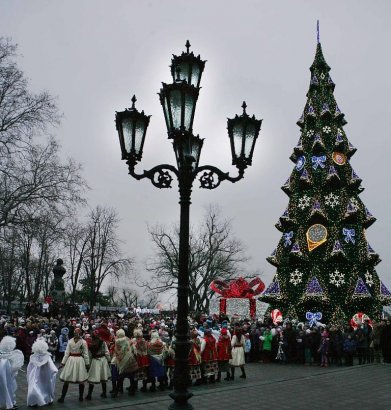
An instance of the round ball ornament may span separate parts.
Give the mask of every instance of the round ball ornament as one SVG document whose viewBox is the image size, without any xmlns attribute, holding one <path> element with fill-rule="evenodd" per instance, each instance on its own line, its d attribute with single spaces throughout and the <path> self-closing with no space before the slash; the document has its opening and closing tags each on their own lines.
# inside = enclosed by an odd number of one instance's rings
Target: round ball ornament
<svg viewBox="0 0 391 410">
<path fill-rule="evenodd" d="M 281 322 L 283 321 L 283 319 L 281 311 L 277 309 L 273 309 L 271 312 L 271 317 L 274 324 L 276 325 Z"/>
<path fill-rule="evenodd" d="M 307 239 L 307 243 L 309 251 L 313 250 L 325 242 L 326 242 L 327 238 L 327 231 L 326 227 L 320 224 L 313 224 L 307 231 L 306 235 Z"/>
<path fill-rule="evenodd" d="M 304 166 L 306 161 L 304 156 L 300 156 L 297 160 L 296 165 L 296 167 L 295 165 L 297 171 L 301 171 L 302 170 Z"/>
<path fill-rule="evenodd" d="M 372 322 L 368 315 L 364 314 L 366 313 L 359 312 L 354 315 L 353 316 L 350 322 L 351 326 L 355 329 L 356 329 L 361 326 L 364 322 L 368 320 L 368 324 L 372 327 Z"/>
<path fill-rule="evenodd" d="M 340 152 L 333 152 L 332 156 L 334 163 L 341 166 L 345 164 L 346 162 L 346 155 Z"/>
</svg>

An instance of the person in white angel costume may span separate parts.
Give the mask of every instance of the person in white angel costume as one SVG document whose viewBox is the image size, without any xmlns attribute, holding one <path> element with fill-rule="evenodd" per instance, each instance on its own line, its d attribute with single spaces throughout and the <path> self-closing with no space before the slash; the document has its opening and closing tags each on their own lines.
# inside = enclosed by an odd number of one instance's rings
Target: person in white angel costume
<svg viewBox="0 0 391 410">
<path fill-rule="evenodd" d="M 51 355 L 48 351 L 49 348 L 47 343 L 42 338 L 33 343 L 32 350 L 33 354 L 30 356 L 30 360 L 27 369 L 27 379 L 28 383 L 27 404 L 29 406 L 43 406 L 51 404 L 54 400 L 55 391 L 56 377 L 58 370 L 53 361 Z"/>
<path fill-rule="evenodd" d="M 18 372 L 24 363 L 24 355 L 20 350 L 16 349 L 16 341 L 13 337 L 5 336 L 0 342 L 0 408 L 11 409 L 16 408 L 16 391 L 17 387 L 16 378 Z"/>
</svg>

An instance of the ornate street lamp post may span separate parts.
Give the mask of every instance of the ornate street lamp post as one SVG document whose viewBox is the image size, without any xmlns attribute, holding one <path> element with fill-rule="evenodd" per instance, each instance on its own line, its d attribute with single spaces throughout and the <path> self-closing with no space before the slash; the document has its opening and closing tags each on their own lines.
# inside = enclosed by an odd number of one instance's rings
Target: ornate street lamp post
<svg viewBox="0 0 391 410">
<path fill-rule="evenodd" d="M 179 251 L 179 267 L 177 289 L 178 300 L 176 334 L 176 351 L 174 375 L 174 390 L 170 395 L 174 400 L 169 409 L 193 409 L 192 405 L 188 402 L 192 395 L 188 390 L 189 383 L 188 360 L 190 346 L 188 316 L 189 278 L 189 217 L 191 193 L 194 180 L 199 173 L 200 188 L 215 189 L 224 179 L 233 183 L 243 178 L 246 166 L 251 165 L 255 143 L 259 133 L 262 121 L 249 116 L 246 112 L 246 103 L 242 104 L 243 114 L 228 120 L 228 133 L 230 140 L 232 155 L 232 162 L 238 169 L 238 174 L 235 178 L 211 165 L 198 166 L 203 143 L 203 139 L 193 134 L 193 123 L 195 110 L 200 88 L 200 82 L 205 62 L 189 51 L 190 45 L 188 40 L 186 44 L 187 51 L 178 56 L 173 56 L 171 68 L 173 84 L 163 83 L 159 95 L 163 109 L 167 128 L 168 138 L 173 140 L 177 166 L 162 164 L 140 174 L 135 173 L 135 165 L 141 160 L 146 131 L 151 118 L 135 108 L 136 97 L 132 97 L 132 107 L 121 112 L 116 112 L 116 122 L 123 160 L 128 164 L 129 174 L 139 180 L 147 177 L 157 188 L 171 188 L 174 174 L 178 180 L 180 199 L 180 228 Z"/>
</svg>

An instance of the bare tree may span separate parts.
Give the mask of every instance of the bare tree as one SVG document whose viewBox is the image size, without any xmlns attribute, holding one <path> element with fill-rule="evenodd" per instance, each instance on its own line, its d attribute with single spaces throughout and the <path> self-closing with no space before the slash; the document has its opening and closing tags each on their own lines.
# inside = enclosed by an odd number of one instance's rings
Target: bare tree
<svg viewBox="0 0 391 410">
<path fill-rule="evenodd" d="M 63 242 L 68 262 L 66 276 L 66 282 L 70 289 L 70 298 L 72 303 L 76 303 L 76 292 L 78 288 L 80 279 L 82 279 L 83 271 L 83 262 L 86 255 L 87 249 L 88 238 L 86 226 L 75 219 L 72 219 L 67 225 L 65 229 L 65 233 L 63 238 Z"/>
<path fill-rule="evenodd" d="M 62 215 L 72 210 L 74 206 L 83 203 L 83 191 L 87 187 L 81 175 L 81 166 L 70 159 L 66 163 L 61 160 L 59 154 L 59 147 L 55 139 L 50 139 L 46 145 L 37 145 L 31 144 L 23 150 L 9 154 L 5 154 L 0 162 L 0 226 L 6 226 L 10 224 L 23 224 L 28 220 L 33 220 L 45 208 Z"/>
<path fill-rule="evenodd" d="M 133 263 L 133 259 L 126 257 L 122 257 L 122 253 L 120 247 L 121 242 L 119 239 L 117 231 L 118 227 L 118 218 L 115 210 L 98 206 L 90 213 L 87 225 L 87 241 L 86 252 L 83 260 L 84 272 L 83 284 L 89 289 L 90 295 L 89 301 L 91 308 L 95 305 L 98 293 L 100 292 L 102 285 L 106 278 L 118 279 L 131 271 Z"/>
<path fill-rule="evenodd" d="M 241 272 L 242 264 L 248 260 L 244 253 L 242 243 L 232 236 L 231 221 L 221 219 L 220 210 L 209 206 L 203 222 L 198 230 L 192 229 L 190 237 L 190 248 L 189 269 L 190 283 L 189 306 L 190 310 L 199 311 L 206 311 L 209 306 L 209 300 L 213 293 L 209 287 L 210 283 L 217 278 L 229 280 Z M 155 293 L 170 292 L 177 287 L 179 259 L 179 227 L 168 230 L 163 227 L 155 227 L 148 230 L 156 251 L 155 255 L 148 260 L 146 268 L 152 275 L 151 280 L 139 283 L 139 285 Z"/>
<path fill-rule="evenodd" d="M 20 245 L 18 236 L 13 228 L 9 229 L 5 229 L 1 229 L 0 252 L 0 291 L 8 313 L 11 313 L 11 302 L 24 294 L 23 283 L 23 273 L 21 268 Z"/>
<path fill-rule="evenodd" d="M 32 221 L 27 221 L 22 225 L 18 225 L 14 228 L 19 236 L 21 264 L 26 290 L 26 295 L 29 301 L 34 301 L 38 300 L 40 296 L 48 294 L 52 276 L 52 268 L 57 257 L 59 246 L 62 240 L 63 231 L 61 228 L 62 219 L 55 214 L 49 212 L 44 215 L 41 215 Z"/>
<path fill-rule="evenodd" d="M 17 46 L 7 38 L 0 37 L 0 153 L 3 155 L 5 151 L 9 152 L 20 148 L 24 145 L 29 143 L 31 137 L 34 132 L 46 130 L 48 125 L 57 124 L 59 120 L 58 110 L 55 103 L 55 99 L 46 91 L 36 94 L 31 93 L 28 89 L 28 82 L 23 73 L 16 65 L 16 56 Z"/>
</svg>

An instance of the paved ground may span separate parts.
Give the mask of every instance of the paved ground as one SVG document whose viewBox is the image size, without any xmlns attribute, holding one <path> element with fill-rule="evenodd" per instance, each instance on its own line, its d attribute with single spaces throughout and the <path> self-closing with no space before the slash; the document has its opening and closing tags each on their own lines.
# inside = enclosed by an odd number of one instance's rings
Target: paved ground
<svg viewBox="0 0 391 410">
<path fill-rule="evenodd" d="M 267 364 L 252 363 L 246 366 L 247 372 L 247 379 L 240 379 L 236 377 L 235 381 L 228 381 L 191 388 L 195 396 L 190 400 L 195 410 L 214 409 L 218 410 L 223 409 L 231 410 L 274 409 L 278 410 L 291 409 L 353 409 L 362 410 L 391 409 L 391 365 L 384 365 L 378 364 L 348 367 L 333 367 L 323 368 L 314 366 Z M 141 393 L 137 392 L 133 398 L 124 393 L 116 399 L 103 399 L 99 397 L 101 390 L 100 386 L 96 387 L 91 402 L 78 402 L 78 386 L 71 385 L 64 404 L 55 403 L 49 408 L 58 410 L 73 409 L 115 409 L 156 410 L 167 409 L 172 400 L 168 396 L 168 392 Z M 19 409 L 28 409 L 25 403 L 27 387 L 24 373 L 20 372 L 18 378 L 17 404 Z M 56 390 L 58 398 L 63 384 L 58 381 Z"/>
</svg>

